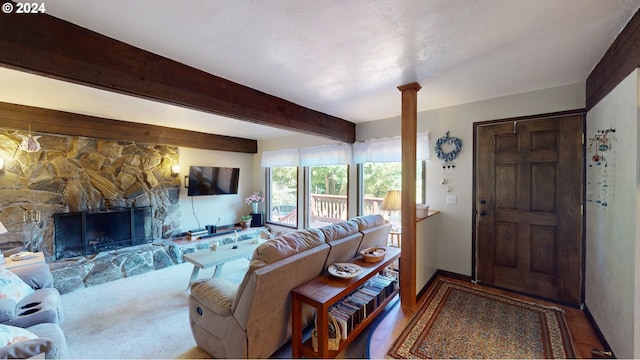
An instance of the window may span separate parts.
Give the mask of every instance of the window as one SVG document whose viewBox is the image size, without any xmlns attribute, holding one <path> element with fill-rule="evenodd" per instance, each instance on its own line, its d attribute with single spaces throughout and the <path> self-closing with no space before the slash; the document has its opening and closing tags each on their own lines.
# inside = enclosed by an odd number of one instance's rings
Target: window
<svg viewBox="0 0 640 360">
<path fill-rule="evenodd" d="M 268 184 L 268 192 L 269 196 L 267 199 L 268 219 L 267 221 L 280 224 L 296 227 L 298 223 L 298 213 L 297 209 L 298 197 L 298 167 L 294 166 L 283 166 L 281 167 L 273 167 L 267 168 Z"/>
<path fill-rule="evenodd" d="M 317 228 L 329 224 L 347 220 L 348 212 L 348 165 L 327 165 L 323 166 L 309 166 L 309 178 L 308 190 L 310 198 L 308 203 L 309 209 L 309 223 L 308 227 L 313 228 Z"/>
<path fill-rule="evenodd" d="M 361 215 L 379 214 L 388 215 L 379 209 L 381 203 L 388 190 L 395 189 L 401 189 L 402 173 L 401 162 L 366 162 L 362 164 L 362 189 L 363 198 Z M 425 161 L 418 161 L 416 168 L 416 203 L 425 203 L 424 192 L 425 188 L 424 183 L 424 177 Z"/>
</svg>

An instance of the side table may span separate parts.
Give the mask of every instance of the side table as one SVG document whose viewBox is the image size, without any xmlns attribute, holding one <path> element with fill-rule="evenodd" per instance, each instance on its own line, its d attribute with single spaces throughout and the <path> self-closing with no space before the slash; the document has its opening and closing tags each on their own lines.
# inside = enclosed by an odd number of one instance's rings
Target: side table
<svg viewBox="0 0 640 360">
<path fill-rule="evenodd" d="M 343 279 L 335 277 L 325 272 L 319 276 L 297 287 L 292 290 L 292 341 L 292 358 L 306 357 L 315 358 L 335 358 L 350 343 L 383 311 L 386 306 L 398 293 L 397 289 L 386 297 L 379 305 L 358 324 L 354 326 L 347 338 L 341 341 L 338 350 L 329 350 L 328 343 L 328 337 L 329 311 L 330 307 L 359 288 L 375 275 L 383 271 L 394 261 L 399 259 L 401 255 L 401 249 L 386 247 L 385 258 L 377 263 L 365 262 L 360 256 L 350 262 L 360 266 L 363 270 L 359 275 L 350 279 Z M 302 312 L 303 303 L 316 309 L 317 319 L 317 336 L 318 348 L 315 352 L 311 338 L 303 343 Z"/>
<path fill-rule="evenodd" d="M 20 267 L 41 263 L 45 263 L 44 253 L 40 252 L 35 252 L 30 256 L 22 260 L 13 260 L 9 257 L 4 257 L 4 263 L 0 264 L 0 266 L 8 270 Z"/>
</svg>

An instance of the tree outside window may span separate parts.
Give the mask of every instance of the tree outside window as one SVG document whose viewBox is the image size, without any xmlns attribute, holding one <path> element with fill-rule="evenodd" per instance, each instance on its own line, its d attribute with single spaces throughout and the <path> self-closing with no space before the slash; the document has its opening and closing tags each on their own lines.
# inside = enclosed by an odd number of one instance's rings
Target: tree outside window
<svg viewBox="0 0 640 360">
<path fill-rule="evenodd" d="M 268 221 L 296 227 L 297 225 L 298 213 L 297 209 L 298 197 L 298 168 L 295 166 L 287 167 L 272 167 L 268 169 L 269 183 L 268 181 L 269 188 L 268 209 L 269 207 L 268 217 Z"/>
<path fill-rule="evenodd" d="M 402 175 L 402 167 L 400 162 L 364 162 L 362 171 L 363 177 L 362 181 L 363 191 L 363 215 L 377 214 L 388 215 L 378 208 L 381 203 L 388 190 L 395 189 L 401 189 Z M 416 203 L 424 203 L 423 192 L 423 185 L 424 181 L 423 170 L 424 161 L 419 161 L 416 167 Z"/>
</svg>

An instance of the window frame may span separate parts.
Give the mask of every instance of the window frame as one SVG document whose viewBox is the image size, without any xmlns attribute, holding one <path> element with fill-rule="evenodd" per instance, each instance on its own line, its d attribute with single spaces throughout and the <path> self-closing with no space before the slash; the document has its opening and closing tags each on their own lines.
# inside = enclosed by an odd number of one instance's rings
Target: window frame
<svg viewBox="0 0 640 360">
<path fill-rule="evenodd" d="M 357 164 L 357 215 L 360 216 L 364 215 L 364 200 L 365 196 L 364 189 L 364 163 Z M 424 204 L 426 203 L 427 175 L 426 173 L 427 169 L 427 160 L 418 160 L 422 171 L 421 184 L 421 203 Z"/>
<path fill-rule="evenodd" d="M 265 168 L 265 187 L 267 196 L 265 198 L 265 224 L 270 224 L 276 226 L 294 229 L 297 229 L 299 226 L 301 217 L 300 212 L 298 201 L 299 196 L 300 192 L 299 176 L 300 166 L 275 166 Z M 296 203 L 297 213 L 296 220 L 294 225 L 275 221 L 271 220 L 272 210 L 273 206 L 272 201 L 273 196 L 272 181 L 272 168 L 276 168 L 278 167 L 295 167 L 296 171 Z"/>
<path fill-rule="evenodd" d="M 311 215 L 312 213 L 309 207 L 311 204 L 311 183 L 310 185 L 311 177 L 311 167 L 318 167 L 341 166 L 345 166 L 347 184 L 346 203 L 346 207 L 347 219 L 340 221 L 345 221 L 349 219 L 349 201 L 351 193 L 349 184 L 351 183 L 350 174 L 350 170 L 351 164 L 337 164 L 335 165 L 321 165 L 305 166 L 304 169 L 304 222 L 304 228 L 310 228 L 311 222 Z"/>
</svg>

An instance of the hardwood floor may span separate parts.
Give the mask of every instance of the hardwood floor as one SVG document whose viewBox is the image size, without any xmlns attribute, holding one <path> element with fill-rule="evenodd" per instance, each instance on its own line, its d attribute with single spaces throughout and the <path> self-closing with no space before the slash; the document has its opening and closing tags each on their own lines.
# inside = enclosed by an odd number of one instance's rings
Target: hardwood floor
<svg viewBox="0 0 640 360">
<path fill-rule="evenodd" d="M 585 314 L 582 310 L 537 299 L 483 285 L 471 284 L 472 286 L 480 288 L 484 290 L 543 305 L 548 305 L 562 308 L 566 312 L 565 316 L 573 341 L 576 354 L 578 358 L 592 358 L 592 349 L 603 350 L 603 347 Z M 368 345 L 369 357 L 373 359 L 380 359 L 385 358 L 388 350 L 393 344 L 411 318 L 413 313 L 403 311 L 398 301 L 393 307 L 389 309 L 386 315 L 377 325 L 375 329 L 371 329 L 370 341 Z M 446 277 L 450 281 L 454 281 L 468 284 L 470 283 L 465 281 Z M 418 302 L 418 308 L 424 301 L 427 296 L 423 296 Z M 426 294 L 430 292 L 431 288 L 424 293 Z"/>
</svg>

